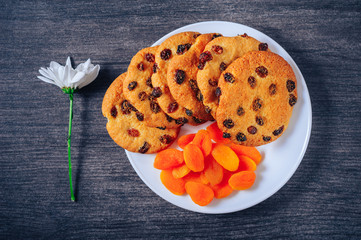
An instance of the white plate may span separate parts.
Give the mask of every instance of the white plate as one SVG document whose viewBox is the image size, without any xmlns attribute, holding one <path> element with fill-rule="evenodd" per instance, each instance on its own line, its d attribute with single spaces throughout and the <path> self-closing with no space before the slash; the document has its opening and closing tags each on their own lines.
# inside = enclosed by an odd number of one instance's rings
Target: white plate
<svg viewBox="0 0 361 240">
<path fill-rule="evenodd" d="M 167 38 L 174 34 L 186 31 L 196 31 L 202 33 L 210 33 L 214 32 L 221 33 L 225 36 L 234 36 L 245 33 L 261 41 L 267 43 L 271 51 L 280 55 L 291 65 L 296 76 L 298 83 L 297 89 L 298 93 L 298 101 L 293 110 L 293 114 L 287 129 L 281 137 L 276 141 L 258 148 L 264 157 L 256 171 L 257 177 L 254 186 L 248 190 L 242 191 L 234 191 L 229 197 L 222 199 L 215 199 L 207 206 L 201 207 L 192 202 L 188 194 L 181 196 L 177 196 L 169 192 L 162 184 L 159 177 L 160 171 L 153 168 L 153 162 L 156 154 L 145 154 L 134 153 L 126 151 L 129 160 L 136 172 L 148 187 L 165 200 L 175 205 L 185 209 L 197 212 L 215 214 L 239 211 L 255 205 L 263 201 L 278 191 L 290 178 L 294 173 L 299 165 L 305 153 L 310 138 L 312 115 L 310 98 L 305 81 L 298 67 L 289 54 L 277 43 L 269 37 L 262 33 L 250 27 L 236 23 L 215 21 L 209 22 L 202 22 L 185 26 L 174 31 L 166 35 L 153 44 L 153 46 L 161 43 Z M 196 127 L 185 125 L 180 132 L 180 136 L 190 133 L 194 133 L 203 128 L 207 127 L 211 123 L 209 122 Z M 173 149 L 177 144 L 173 144 Z"/>
</svg>

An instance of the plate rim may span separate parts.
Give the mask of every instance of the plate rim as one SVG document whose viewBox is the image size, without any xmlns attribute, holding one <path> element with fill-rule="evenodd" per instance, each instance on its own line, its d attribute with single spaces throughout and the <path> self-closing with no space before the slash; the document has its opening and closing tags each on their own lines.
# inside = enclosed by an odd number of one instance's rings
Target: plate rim
<svg viewBox="0 0 361 240">
<path fill-rule="evenodd" d="M 186 210 L 199 213 L 212 214 L 223 214 L 241 211 L 257 205 L 262 202 L 266 200 L 272 196 L 280 190 L 290 179 L 294 174 L 302 161 L 307 149 L 310 140 L 312 128 L 312 105 L 306 81 L 303 76 L 303 75 L 298 66 L 290 55 L 283 47 L 270 37 L 262 32 L 254 28 L 238 23 L 226 21 L 201 21 L 203 22 L 192 23 L 176 29 L 170 32 L 162 37 L 152 44 L 152 47 L 162 42 L 167 38 L 177 33 L 189 28 L 196 26 L 202 25 L 215 24 L 238 25 L 238 27 L 251 29 L 259 34 L 263 35 L 268 38 L 282 50 L 287 56 L 300 75 L 304 83 L 303 90 L 307 99 L 306 103 L 310 103 L 307 107 L 308 117 L 307 127 L 306 138 L 303 143 L 302 149 L 297 160 L 292 166 L 291 170 L 285 176 L 282 181 L 280 181 L 278 185 L 273 187 L 273 190 L 263 196 L 255 202 L 250 203 L 241 208 L 233 210 L 223 211 L 209 211 L 205 208 L 201 209 L 204 211 L 199 211 L 196 209 L 190 209 L 182 206 L 177 203 L 172 202 L 161 195 L 161 193 L 150 184 L 149 185 L 147 181 L 143 175 L 133 163 L 133 161 L 131 154 L 135 154 L 132 152 L 130 152 L 124 149 L 128 159 L 131 165 L 137 174 L 145 184 L 148 187 L 156 194 L 163 199 L 169 203 Z"/>
</svg>

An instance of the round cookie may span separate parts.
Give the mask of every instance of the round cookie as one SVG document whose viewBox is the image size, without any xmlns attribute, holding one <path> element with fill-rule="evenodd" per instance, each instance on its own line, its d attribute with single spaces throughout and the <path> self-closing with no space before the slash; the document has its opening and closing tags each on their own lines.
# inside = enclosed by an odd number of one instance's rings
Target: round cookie
<svg viewBox="0 0 361 240">
<path fill-rule="evenodd" d="M 268 45 L 248 36 L 246 33 L 242 35 L 233 37 L 220 37 L 213 40 L 207 44 L 202 54 L 200 55 L 198 68 L 197 79 L 198 86 L 203 96 L 203 102 L 206 107 L 207 112 L 211 113 L 215 118 L 218 104 L 218 96 L 217 90 L 218 80 L 221 74 L 227 67 L 230 64 L 236 59 L 242 56 L 249 51 L 256 51 L 260 50 L 264 51 L 268 51 Z"/>
<path fill-rule="evenodd" d="M 111 138 L 121 147 L 129 151 L 143 153 L 154 153 L 166 148 L 176 139 L 179 132 L 179 128 L 162 130 L 157 128 L 152 128 L 147 126 L 142 122 L 138 120 L 136 114 L 129 105 L 125 104 L 128 101 L 124 98 L 123 91 L 123 82 L 127 73 L 123 73 L 117 78 L 113 82 L 108 89 L 104 97 L 102 105 L 102 113 L 108 120 L 106 127 Z"/>
<path fill-rule="evenodd" d="M 158 99 L 157 99 L 160 106 L 164 112 L 176 120 L 176 122 L 188 123 L 192 125 L 197 125 L 202 123 L 205 121 L 194 117 L 195 116 L 191 117 L 186 114 L 186 109 L 178 104 L 172 96 L 167 83 L 167 74 L 168 66 L 171 61 L 173 56 L 177 55 L 177 51 L 179 53 L 187 51 L 187 46 L 193 44 L 200 33 L 196 32 L 183 32 L 172 36 L 165 40 L 158 48 L 155 58 L 155 64 L 153 70 L 152 83 L 155 88 L 159 89 L 160 95 Z"/>
<path fill-rule="evenodd" d="M 203 97 L 197 86 L 196 78 L 197 78 L 199 54 L 201 54 L 207 43 L 211 41 L 214 35 L 213 32 L 209 34 L 203 34 L 197 37 L 195 41 L 192 45 L 187 45 L 183 48 L 188 49 L 185 53 L 179 52 L 174 56 L 168 66 L 167 81 L 171 94 L 178 103 L 185 108 L 186 114 L 189 116 L 194 116 L 200 119 L 207 120 L 214 120 L 212 116 L 205 111 L 205 107 L 203 104 Z"/>
<path fill-rule="evenodd" d="M 166 115 L 160 107 L 157 101 L 154 89 L 151 83 L 151 77 L 153 73 L 153 68 L 155 61 L 155 54 L 158 46 L 145 48 L 137 53 L 132 59 L 128 67 L 127 75 L 125 78 L 123 86 L 123 92 L 125 97 L 137 110 L 136 115 L 139 121 L 143 121 L 145 125 L 150 127 L 167 128 L 176 128 L 180 126 L 173 119 Z"/>
<path fill-rule="evenodd" d="M 224 71 L 219 79 L 220 97 L 219 106 L 216 113 L 218 126 L 224 132 L 222 137 L 230 138 L 232 142 L 242 145 L 251 146 L 258 146 L 269 143 L 280 137 L 287 128 L 292 113 L 293 107 L 297 101 L 297 81 L 294 73 L 290 65 L 280 56 L 274 53 L 262 51 L 254 51 L 246 54 L 242 57 L 236 60 Z"/>
</svg>

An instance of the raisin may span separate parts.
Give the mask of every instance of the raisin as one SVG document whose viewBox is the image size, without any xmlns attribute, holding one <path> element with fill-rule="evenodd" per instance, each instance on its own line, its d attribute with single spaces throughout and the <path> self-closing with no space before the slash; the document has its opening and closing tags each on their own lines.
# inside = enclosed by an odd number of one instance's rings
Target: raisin
<svg viewBox="0 0 361 240">
<path fill-rule="evenodd" d="M 197 91 L 196 96 L 197 100 L 201 102 L 203 101 L 203 93 L 202 95 L 201 91 Z"/>
<path fill-rule="evenodd" d="M 286 85 L 288 92 L 291 92 L 296 88 L 295 83 L 295 82 L 291 80 L 287 80 Z"/>
<path fill-rule="evenodd" d="M 245 33 L 239 36 L 243 37 L 247 37 L 248 35 L 249 34 Z"/>
<path fill-rule="evenodd" d="M 192 118 L 195 123 L 200 124 L 206 122 L 204 120 L 197 118 L 193 116 Z"/>
<path fill-rule="evenodd" d="M 178 70 L 180 69 L 176 70 L 176 72 L 174 76 L 174 80 L 175 80 L 177 84 L 182 84 L 184 81 L 186 77 L 186 75 L 184 71 L 182 70 Z"/>
<path fill-rule="evenodd" d="M 256 86 L 256 79 L 252 76 L 251 75 L 248 79 L 248 83 L 253 90 Z"/>
<path fill-rule="evenodd" d="M 147 142 L 144 142 L 143 146 L 139 148 L 138 152 L 140 153 L 144 153 L 143 154 L 147 152 L 149 150 L 150 146 L 151 145 Z"/>
<path fill-rule="evenodd" d="M 153 66 L 153 73 L 156 73 L 159 68 L 158 69 L 158 65 L 156 62 Z"/>
<path fill-rule="evenodd" d="M 282 125 L 281 127 L 273 131 L 273 135 L 276 136 L 280 135 L 283 131 L 284 130 L 284 126 Z"/>
<path fill-rule="evenodd" d="M 195 39 L 202 34 L 194 34 L 193 37 Z"/>
<path fill-rule="evenodd" d="M 139 137 L 140 134 L 139 131 L 133 128 L 127 130 L 128 134 L 129 135 L 133 137 Z"/>
<path fill-rule="evenodd" d="M 233 75 L 230 73 L 225 73 L 224 75 L 224 79 L 225 81 L 230 83 L 234 83 L 235 80 Z"/>
<path fill-rule="evenodd" d="M 269 93 L 271 96 L 276 94 L 277 90 L 277 89 L 276 85 L 272 83 L 269 87 Z"/>
<path fill-rule="evenodd" d="M 213 45 L 212 48 L 213 51 L 217 54 L 222 54 L 223 52 L 223 48 L 221 46 L 217 45 Z"/>
<path fill-rule="evenodd" d="M 176 124 L 183 125 L 188 122 L 188 119 L 183 117 L 179 118 L 175 120 Z"/>
<path fill-rule="evenodd" d="M 222 36 L 222 34 L 214 34 L 212 37 L 212 41 L 214 39 Z"/>
<path fill-rule="evenodd" d="M 144 64 L 142 62 L 137 65 L 138 70 L 143 71 L 144 69 Z"/>
<path fill-rule="evenodd" d="M 296 103 L 297 101 L 297 97 L 295 95 L 291 94 L 289 96 L 289 104 L 292 108 Z"/>
<path fill-rule="evenodd" d="M 151 95 L 155 98 L 159 98 L 162 94 L 162 89 L 161 91 L 160 87 L 156 87 L 154 88 L 153 89 Z"/>
<path fill-rule="evenodd" d="M 160 112 L 160 107 L 157 102 L 151 101 L 150 103 L 150 107 L 153 112 L 156 113 Z"/>
<path fill-rule="evenodd" d="M 211 114 L 211 108 L 207 106 L 205 106 L 205 112 L 209 114 L 210 112 Z"/>
<path fill-rule="evenodd" d="M 261 66 L 257 67 L 255 71 L 256 71 L 256 72 L 261 78 L 265 78 L 268 74 L 268 72 L 267 68 L 264 67 L 264 66 Z"/>
<path fill-rule="evenodd" d="M 148 94 L 148 100 L 150 101 L 154 101 L 155 100 L 154 96 L 150 94 L 149 96 Z"/>
<path fill-rule="evenodd" d="M 178 103 L 176 102 L 172 102 L 174 103 L 170 103 L 167 109 L 168 113 L 172 113 L 176 111 L 178 108 Z"/>
<path fill-rule="evenodd" d="M 258 111 L 262 106 L 262 101 L 261 100 L 257 98 L 257 99 L 254 100 L 252 106 L 252 107 L 254 111 Z"/>
<path fill-rule="evenodd" d="M 172 53 L 170 49 L 164 49 L 160 54 L 161 59 L 163 60 L 167 60 L 171 57 Z"/>
<path fill-rule="evenodd" d="M 234 127 L 234 122 L 230 119 L 226 119 L 223 121 L 223 125 L 227 128 L 229 128 L 229 129 Z"/>
<path fill-rule="evenodd" d="M 150 77 L 146 80 L 146 85 L 152 88 L 153 88 L 152 81 Z"/>
<path fill-rule="evenodd" d="M 168 135 L 164 135 L 159 138 L 162 143 L 165 144 L 169 144 L 174 140 L 172 136 Z"/>
<path fill-rule="evenodd" d="M 210 86 L 215 87 L 218 85 L 218 80 L 216 79 L 209 79 L 208 82 Z"/>
<path fill-rule="evenodd" d="M 164 127 L 155 127 L 161 130 L 165 130 L 167 128 L 163 126 Z"/>
<path fill-rule="evenodd" d="M 226 70 L 227 65 L 223 62 L 220 64 L 220 70 L 222 73 L 225 69 Z"/>
<path fill-rule="evenodd" d="M 138 111 L 132 104 L 128 102 L 129 109 L 132 111 L 137 112 Z"/>
<path fill-rule="evenodd" d="M 263 136 L 263 140 L 266 142 L 270 141 L 271 139 L 271 137 L 269 136 Z"/>
<path fill-rule="evenodd" d="M 243 108 L 239 106 L 237 109 L 237 115 L 240 116 L 244 115 L 245 113 L 244 109 Z"/>
<path fill-rule="evenodd" d="M 139 121 L 143 121 L 144 119 L 144 114 L 138 111 L 136 112 L 136 116 Z"/>
<path fill-rule="evenodd" d="M 172 122 L 174 119 L 168 115 L 166 113 L 165 115 L 168 122 Z"/>
<path fill-rule="evenodd" d="M 138 97 L 140 101 L 144 101 L 147 97 L 147 94 L 143 91 L 139 93 L 138 96 Z"/>
<path fill-rule="evenodd" d="M 264 125 L 264 121 L 262 117 L 258 116 L 257 115 L 255 119 L 257 124 L 261 126 L 263 126 Z"/>
<path fill-rule="evenodd" d="M 208 51 L 204 51 L 206 52 L 201 53 L 199 59 L 199 63 L 205 63 L 213 59 L 212 54 Z"/>
<path fill-rule="evenodd" d="M 189 83 L 191 88 L 194 92 L 198 92 L 199 89 L 196 81 L 192 79 L 188 81 L 190 82 Z"/>
<path fill-rule="evenodd" d="M 253 126 L 249 126 L 247 129 L 247 131 L 251 134 L 256 134 L 257 132 L 257 128 Z"/>
<path fill-rule="evenodd" d="M 205 63 L 202 63 L 200 62 L 197 67 L 198 67 L 199 70 L 203 70 L 205 66 Z"/>
<path fill-rule="evenodd" d="M 153 54 L 149 53 L 148 52 L 145 56 L 145 59 L 149 62 L 154 62 L 155 60 L 155 56 Z"/>
<path fill-rule="evenodd" d="M 115 106 L 112 107 L 110 112 L 111 116 L 115 118 L 117 115 L 117 110 Z"/>
<path fill-rule="evenodd" d="M 215 95 L 218 99 L 220 97 L 222 93 L 221 94 L 221 90 L 220 87 L 217 87 L 215 91 Z"/>
<path fill-rule="evenodd" d="M 137 88 L 137 83 L 138 82 L 134 81 L 130 83 L 129 82 L 128 89 L 131 91 L 135 89 L 136 86 Z"/>
<path fill-rule="evenodd" d="M 183 45 L 178 45 L 177 50 L 177 54 L 180 55 L 184 54 L 184 52 L 189 50 L 191 46 L 192 45 L 188 43 Z"/>
<path fill-rule="evenodd" d="M 121 104 L 121 110 L 123 114 L 130 114 L 131 110 L 129 106 L 129 102 L 126 100 L 124 100 Z"/>
<path fill-rule="evenodd" d="M 268 44 L 266 43 L 260 43 L 259 46 L 259 51 L 267 51 L 268 47 Z"/>
<path fill-rule="evenodd" d="M 231 134 L 229 133 L 223 132 L 223 138 L 230 138 L 231 136 Z"/>
<path fill-rule="evenodd" d="M 193 112 L 191 110 L 187 109 L 185 109 L 185 113 L 189 116 L 192 116 L 193 114 Z"/>
<path fill-rule="evenodd" d="M 246 141 L 247 139 L 246 135 L 240 132 L 238 133 L 237 133 L 236 137 L 237 141 L 242 142 Z"/>
</svg>

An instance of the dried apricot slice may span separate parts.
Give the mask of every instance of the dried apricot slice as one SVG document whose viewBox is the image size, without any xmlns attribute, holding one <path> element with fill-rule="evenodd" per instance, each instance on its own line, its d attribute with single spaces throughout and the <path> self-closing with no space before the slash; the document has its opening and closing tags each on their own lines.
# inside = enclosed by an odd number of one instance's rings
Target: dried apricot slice
<svg viewBox="0 0 361 240">
<path fill-rule="evenodd" d="M 182 178 L 188 174 L 191 170 L 184 164 L 181 164 L 183 165 L 173 168 L 172 173 L 175 178 Z"/>
<path fill-rule="evenodd" d="M 233 150 L 229 147 L 225 145 L 218 144 L 215 147 L 212 151 L 212 153 L 211 153 L 214 158 L 221 166 L 227 170 L 232 171 L 236 171 L 238 168 L 239 164 L 239 160 L 237 156 Z"/>
<path fill-rule="evenodd" d="M 174 178 L 171 170 L 162 170 L 160 174 L 160 177 L 161 181 L 166 188 L 171 192 L 176 195 L 181 195 L 185 193 L 185 181 L 182 179 L 180 179 Z"/>
<path fill-rule="evenodd" d="M 239 160 L 239 166 L 237 170 L 238 171 L 256 171 L 257 167 L 256 163 L 250 158 L 244 155 L 240 155 L 238 156 Z"/>
<path fill-rule="evenodd" d="M 197 146 L 193 144 L 188 144 L 184 149 L 183 154 L 185 163 L 189 169 L 190 169 L 195 172 L 199 172 L 203 171 L 204 167 L 204 157 L 202 152 L 200 148 Z"/>
<path fill-rule="evenodd" d="M 154 166 L 154 168 L 162 170 L 166 170 L 171 168 L 176 167 L 180 165 L 184 162 L 183 153 L 182 151 L 175 149 L 167 149 L 158 153 L 155 158 L 153 166 Z"/>
<path fill-rule="evenodd" d="M 191 142 L 192 142 L 196 134 L 189 134 L 187 135 L 181 136 L 178 140 L 177 142 L 180 148 L 184 149 L 184 147 L 190 143 Z"/>
<path fill-rule="evenodd" d="M 222 143 L 226 144 L 230 142 L 230 140 L 226 138 L 223 138 L 223 133 L 219 128 L 216 121 L 206 128 L 209 133 L 210 137 L 216 142 L 218 143 Z"/>
<path fill-rule="evenodd" d="M 204 172 L 203 170 L 205 176 L 208 180 L 211 185 L 215 185 L 220 183 L 222 181 L 223 177 L 223 168 L 211 155 L 207 157 L 209 159 L 205 160 L 205 167 Z"/>
<path fill-rule="evenodd" d="M 241 145 L 233 144 L 233 142 L 230 146 L 231 148 L 238 156 L 243 155 L 244 155 L 250 158 L 258 165 L 260 162 L 262 157 L 259 151 L 254 147 L 249 147 Z"/>
<path fill-rule="evenodd" d="M 216 185 L 210 186 L 214 192 L 214 197 L 218 199 L 227 197 L 228 196 L 233 192 L 233 190 L 228 183 L 228 179 L 227 181 L 223 180 L 222 182 Z"/>
<path fill-rule="evenodd" d="M 231 187 L 236 190 L 245 190 L 251 188 L 254 183 L 256 178 L 256 174 L 252 171 L 243 171 L 236 173 L 231 176 L 228 182 Z"/>
<path fill-rule="evenodd" d="M 187 182 L 185 185 L 186 192 L 189 194 L 193 202 L 201 206 L 205 206 L 209 204 L 213 199 L 214 197 L 214 193 L 212 189 L 208 186 L 205 185 L 201 183 L 193 182 Z"/>
</svg>

